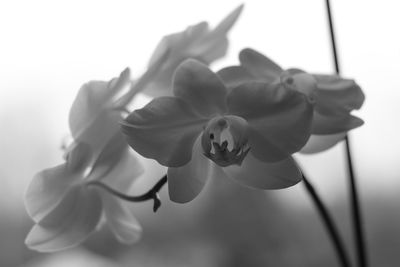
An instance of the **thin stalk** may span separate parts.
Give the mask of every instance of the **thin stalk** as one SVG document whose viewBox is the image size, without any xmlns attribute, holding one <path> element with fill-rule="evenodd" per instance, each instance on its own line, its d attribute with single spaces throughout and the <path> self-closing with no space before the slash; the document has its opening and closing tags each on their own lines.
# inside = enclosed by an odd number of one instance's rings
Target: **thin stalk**
<svg viewBox="0 0 400 267">
<path fill-rule="evenodd" d="M 363 232 L 363 223 L 357 188 L 356 181 L 351 153 L 350 145 L 350 141 L 348 135 L 346 135 L 345 140 L 347 167 L 349 177 L 350 193 L 350 199 L 352 210 L 352 218 L 356 245 L 356 249 L 358 257 L 359 267 L 368 267 L 368 262 L 366 252 L 366 244 Z M 336 74 L 340 75 L 340 71 L 338 54 L 337 49 L 333 23 L 333 18 L 329 0 L 326 0 L 326 6 L 328 18 L 331 41 L 332 51 L 334 63 Z"/>
<path fill-rule="evenodd" d="M 158 193 L 167 182 L 167 175 L 165 175 L 147 192 L 144 194 L 137 196 L 132 196 L 126 195 L 118 191 L 99 181 L 93 181 L 87 184 L 87 186 L 97 186 L 105 190 L 115 196 L 123 200 L 131 202 L 143 202 L 149 200 L 153 200 L 154 202 L 153 207 L 153 211 L 156 212 L 161 205 L 161 201 Z"/>
<path fill-rule="evenodd" d="M 338 258 L 340 262 L 343 267 L 349 267 L 351 266 L 349 258 L 345 249 L 344 243 L 341 238 L 332 218 L 329 213 L 328 210 L 312 185 L 308 180 L 303 173 L 303 180 L 304 184 L 316 207 L 322 219 L 330 237 L 336 251 Z"/>
</svg>

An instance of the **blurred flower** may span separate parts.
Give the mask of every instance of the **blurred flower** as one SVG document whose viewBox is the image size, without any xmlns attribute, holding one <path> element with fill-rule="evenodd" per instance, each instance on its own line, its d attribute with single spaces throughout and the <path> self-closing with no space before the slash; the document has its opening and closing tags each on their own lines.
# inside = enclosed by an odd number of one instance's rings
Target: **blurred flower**
<svg viewBox="0 0 400 267">
<path fill-rule="evenodd" d="M 301 180 L 302 176 L 290 155 L 303 147 L 309 137 L 312 117 L 312 107 L 304 95 L 293 90 L 282 90 L 278 87 L 256 82 L 242 84 L 230 91 L 226 88 L 218 76 L 201 63 L 194 60 L 187 60 L 178 67 L 175 73 L 173 85 L 174 96 L 156 98 L 143 108 L 133 112 L 122 122 L 122 129 L 130 146 L 145 157 L 155 159 L 161 164 L 168 167 L 168 181 L 171 200 L 183 203 L 191 200 L 199 194 L 208 178 L 227 175 L 247 186 L 264 189 L 275 189 L 287 187 L 295 184 Z"/>
<path fill-rule="evenodd" d="M 253 81 L 262 81 L 274 84 L 280 84 L 282 88 L 295 90 L 305 94 L 314 105 L 314 109 L 312 129 L 312 134 L 309 140 L 301 152 L 306 153 L 313 153 L 325 150 L 333 146 L 345 137 L 348 131 L 362 125 L 363 121 L 361 119 L 350 114 L 352 110 L 360 108 L 364 101 L 364 95 L 360 87 L 356 84 L 354 80 L 342 78 L 336 75 L 312 75 L 298 69 L 292 69 L 284 70 L 278 65 L 270 59 L 259 53 L 251 49 L 243 49 L 239 56 L 241 65 L 222 69 L 218 73 L 228 87 L 232 88 L 242 83 Z"/>
<path fill-rule="evenodd" d="M 109 82 L 93 81 L 86 84 L 81 88 L 72 106 L 70 113 L 70 127 L 74 141 L 67 149 L 65 163 L 38 173 L 31 182 L 25 194 L 25 205 L 28 213 L 36 223 L 30 232 L 26 240 L 28 247 L 40 251 L 54 251 L 67 248 L 76 245 L 85 240 L 88 235 L 96 228 L 103 213 L 109 226 L 119 240 L 125 243 L 132 243 L 139 238 L 141 230 L 140 226 L 127 207 L 117 199 L 102 189 L 88 186 L 91 181 L 101 181 L 116 190 L 126 192 L 136 177 L 142 173 L 143 169 L 135 156 L 131 154 L 117 123 L 123 118 L 121 108 L 116 104 L 123 89 L 129 85 L 129 69 L 125 69 L 118 78 L 113 79 Z"/>
<path fill-rule="evenodd" d="M 164 37 L 157 46 L 149 62 L 149 67 L 160 62 L 160 58 L 168 52 L 168 56 L 165 61 L 160 71 L 150 84 L 146 86 L 146 93 L 153 96 L 168 95 L 172 95 L 172 90 L 170 90 L 173 73 L 180 63 L 189 58 L 197 59 L 207 65 L 218 59 L 223 57 L 227 53 L 228 43 L 227 34 L 237 20 L 243 8 L 242 4 L 234 10 L 218 25 L 214 29 L 210 30 L 207 22 L 202 22 L 189 27 L 182 32 L 171 34 Z"/>
<path fill-rule="evenodd" d="M 65 249 L 77 245 L 86 239 L 95 229 L 103 215 L 106 220 L 107 224 L 118 240 L 124 243 L 132 243 L 138 240 L 142 229 L 126 205 L 112 195 L 100 188 L 88 185 L 93 181 L 101 181 L 111 186 L 118 184 L 119 190 L 129 187 L 135 178 L 141 174 L 142 170 L 141 166 L 134 157 L 127 155 L 114 165 L 109 166 L 110 160 L 114 162 L 113 158 L 115 150 L 120 149 L 113 146 L 107 147 L 97 159 L 92 169 L 87 170 L 87 161 L 90 157 L 90 149 L 86 144 L 78 143 L 76 148 L 69 154 L 66 163 L 42 171 L 33 178 L 25 194 L 25 205 L 28 213 L 35 223 L 25 241 L 29 248 L 43 252 L 50 252 Z M 124 145 L 123 142 L 119 142 L 119 146 Z M 117 140 L 123 140 L 121 136 Z M 130 153 L 126 149 L 125 154 Z"/>
</svg>

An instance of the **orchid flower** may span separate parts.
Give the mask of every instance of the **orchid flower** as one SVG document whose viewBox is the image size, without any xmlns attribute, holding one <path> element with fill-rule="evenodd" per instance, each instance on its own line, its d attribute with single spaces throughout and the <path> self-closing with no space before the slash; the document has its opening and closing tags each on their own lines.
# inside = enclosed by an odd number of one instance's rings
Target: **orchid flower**
<svg viewBox="0 0 400 267">
<path fill-rule="evenodd" d="M 197 59 L 207 65 L 218 59 L 223 57 L 226 53 L 228 48 L 228 42 L 227 33 L 233 26 L 237 20 L 243 8 L 242 4 L 234 10 L 213 29 L 210 30 L 207 22 L 203 22 L 190 26 L 185 30 L 181 32 L 168 35 L 164 37 L 157 46 L 149 62 L 149 67 L 158 63 L 160 58 L 168 52 L 168 56 L 163 64 L 160 72 L 146 88 L 146 93 L 152 96 L 171 95 L 172 91 L 169 89 L 171 84 L 173 74 L 178 65 L 186 59 L 191 58 Z"/>
<path fill-rule="evenodd" d="M 40 172 L 34 177 L 25 194 L 25 205 L 28 213 L 35 222 L 25 241 L 26 245 L 32 249 L 43 252 L 52 252 L 76 246 L 85 240 L 96 228 L 104 216 L 107 225 L 120 242 L 129 244 L 137 241 L 141 234 L 141 227 L 125 203 L 99 187 L 90 186 L 91 182 L 100 180 L 104 183 L 112 185 L 118 184 L 120 188 L 129 187 L 135 177 L 139 176 L 142 171 L 141 167 L 135 157 L 125 155 L 117 164 L 110 166 L 110 160 L 114 161 L 115 150 L 120 149 L 122 145 L 126 147 L 123 142 L 119 142 L 119 148 L 114 147 L 115 143 L 103 150 L 92 169 L 87 173 L 87 160 L 91 159 L 89 146 L 83 143 L 78 143 L 76 148 L 69 153 L 65 163 Z M 125 148 L 124 154 L 130 153 Z M 118 140 L 122 140 L 119 136 Z"/>
<path fill-rule="evenodd" d="M 173 96 L 167 96 L 154 99 L 143 108 L 133 112 L 123 121 L 121 126 L 130 146 L 144 157 L 157 160 L 160 164 L 169 167 L 167 172 L 170 197 L 172 201 L 182 203 L 190 201 L 198 195 L 208 179 L 220 176 L 228 176 L 249 187 L 264 189 L 277 189 L 292 186 L 301 180 L 302 175 L 290 155 L 303 147 L 310 135 L 312 116 L 312 105 L 303 94 L 292 90 L 278 88 L 267 83 L 252 82 L 243 84 L 231 90 L 225 87 L 220 78 L 205 65 L 195 60 L 187 60 L 177 68 L 173 82 Z"/>
<path fill-rule="evenodd" d="M 333 146 L 344 138 L 349 130 L 359 127 L 364 123 L 361 119 L 350 114 L 352 110 L 358 109 L 362 106 L 364 99 L 364 95 L 360 87 L 354 80 L 342 78 L 336 75 L 320 75 L 310 74 L 298 69 L 292 69 L 284 70 L 278 65 L 270 59 L 259 53 L 251 49 L 243 49 L 239 56 L 241 65 L 224 68 L 218 72 L 228 87 L 233 87 L 239 84 L 251 81 L 262 81 L 274 84 L 280 84 L 282 88 L 293 90 L 300 92 L 307 96 L 310 101 L 314 103 L 314 109 L 312 129 L 312 134 L 309 140 L 301 152 L 306 153 L 316 153 L 327 149 Z"/>
<path fill-rule="evenodd" d="M 132 243 L 139 238 L 141 231 L 140 226 L 127 207 L 112 195 L 102 189 L 88 186 L 95 181 L 100 181 L 110 187 L 123 192 L 129 189 L 135 178 L 143 172 L 143 168 L 134 155 L 129 152 L 128 147 L 120 131 L 118 122 L 122 119 L 122 111 L 115 105 L 122 90 L 130 85 L 129 69 L 125 69 L 118 78 L 113 79 L 109 82 L 93 81 L 86 84 L 82 87 L 72 106 L 70 113 L 70 127 L 74 142 L 67 150 L 65 163 L 38 173 L 31 182 L 25 194 L 25 205 L 28 213 L 36 223 L 29 234 L 26 240 L 28 247 L 40 251 L 52 251 L 64 249 L 78 244 L 84 240 L 96 227 L 99 223 L 101 216 L 105 217 L 108 225 L 119 240 L 125 243 Z"/>
</svg>

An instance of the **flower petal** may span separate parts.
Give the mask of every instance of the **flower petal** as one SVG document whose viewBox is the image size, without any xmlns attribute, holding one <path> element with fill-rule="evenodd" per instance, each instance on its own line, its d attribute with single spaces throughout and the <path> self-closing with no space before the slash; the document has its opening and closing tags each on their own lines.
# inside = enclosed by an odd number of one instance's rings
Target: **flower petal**
<svg viewBox="0 0 400 267">
<path fill-rule="evenodd" d="M 242 66 L 250 73 L 255 77 L 261 79 L 265 81 L 272 82 L 277 79 L 283 70 L 282 68 L 270 59 L 258 52 L 252 49 L 248 48 L 242 50 L 239 55 L 239 59 Z"/>
<path fill-rule="evenodd" d="M 332 115 L 333 114 L 328 115 L 324 115 L 314 111 L 312 130 L 312 134 L 319 135 L 327 135 L 340 133 L 345 132 L 363 125 L 363 120 L 350 114 L 336 115 L 338 114 Z"/>
<path fill-rule="evenodd" d="M 205 117 L 211 117 L 212 115 L 224 113 L 226 109 L 226 105 L 225 101 L 227 93 L 227 90 L 223 83 L 216 74 L 211 71 L 207 66 L 195 60 L 189 59 L 182 63 L 176 70 L 173 83 L 174 85 L 174 95 L 183 99 L 198 113 Z"/>
<path fill-rule="evenodd" d="M 252 82 L 250 81 L 254 81 L 258 78 L 253 77 L 247 70 L 240 66 L 232 66 L 224 68 L 217 72 L 217 74 L 221 79 L 225 85 L 228 89 L 232 89 L 243 83 Z"/>
<path fill-rule="evenodd" d="M 287 89 L 279 84 L 272 84 L 253 82 L 240 85 L 232 90 L 228 97 L 228 106 L 231 114 L 239 116 L 247 120 L 251 130 L 250 132 L 249 143 L 253 142 L 250 151 L 254 156 L 263 161 L 278 161 L 282 160 L 291 154 L 298 151 L 304 146 L 310 135 L 313 110 L 312 106 L 307 100 L 305 95 L 294 90 Z"/>
<path fill-rule="evenodd" d="M 136 242 L 141 238 L 142 229 L 139 223 L 133 215 L 131 210 L 122 202 L 114 196 L 106 192 L 103 192 L 100 194 L 102 199 L 105 215 L 106 220 L 108 225 L 113 233 L 120 242 L 126 244 L 131 244 Z"/>
<path fill-rule="evenodd" d="M 316 104 L 316 109 L 319 113 L 326 114 L 342 114 L 349 113 L 355 109 L 359 109 L 362 105 L 364 101 L 365 97 L 360 87 L 352 80 L 348 79 L 344 79 L 338 76 L 334 75 L 313 75 L 317 80 L 317 86 L 319 90 L 316 90 L 315 94 Z"/>
<path fill-rule="evenodd" d="M 113 153 L 109 153 L 108 158 L 101 162 L 95 165 L 91 174 L 87 179 L 94 180 L 100 180 L 104 183 L 116 190 L 123 193 L 128 193 L 134 181 L 144 172 L 144 168 L 138 159 L 133 153 L 133 151 L 128 150 L 128 146 L 125 141 L 121 133 L 119 138 L 121 138 L 119 142 L 124 142 L 124 147 L 121 155 L 119 151 L 114 152 L 118 155 L 114 158 L 112 157 Z"/>
<path fill-rule="evenodd" d="M 148 64 L 149 68 L 153 64 L 159 61 L 162 56 L 167 50 L 169 52 L 169 56 L 167 64 L 165 64 L 172 68 L 172 72 L 179 64 L 179 63 L 185 59 L 186 51 L 191 45 L 195 45 L 197 41 L 209 32 L 208 22 L 200 22 L 200 23 L 187 27 L 184 31 L 167 35 L 162 38 L 152 55 Z M 174 63 L 177 66 L 170 66 Z"/>
<path fill-rule="evenodd" d="M 240 166 L 234 165 L 223 168 L 225 173 L 232 178 L 243 185 L 254 188 L 261 189 L 279 189 L 292 186 L 301 181 L 302 175 L 299 169 L 295 163 L 292 157 L 290 157 L 282 161 L 271 163 L 263 162 L 254 157 L 249 153 Z"/>
<path fill-rule="evenodd" d="M 224 19 L 211 31 L 204 35 L 199 41 L 199 42 L 192 46 L 189 54 L 192 54 L 194 56 L 191 58 L 195 58 L 207 64 L 209 64 L 215 60 L 225 56 L 228 46 L 228 39 L 226 35 L 236 22 L 240 15 L 243 9 L 243 3 L 234 10 Z"/>
<path fill-rule="evenodd" d="M 30 248 L 42 252 L 52 252 L 72 247 L 79 244 L 86 239 L 91 232 L 93 232 L 100 219 L 102 206 L 97 192 L 80 187 L 76 187 L 68 192 L 68 194 L 58 206 L 58 207 L 49 214 L 41 221 L 32 228 L 25 241 L 26 245 Z"/>
<path fill-rule="evenodd" d="M 311 135 L 310 138 L 306 144 L 301 150 L 300 152 L 305 154 L 309 154 L 321 152 L 328 149 L 332 147 L 345 138 L 345 137 L 347 133 L 346 132 L 342 132 L 342 133 L 333 134 L 329 135 Z"/>
<path fill-rule="evenodd" d="M 192 200 L 200 193 L 208 179 L 212 177 L 224 175 L 220 167 L 203 155 L 200 138 L 198 137 L 193 148 L 192 160 L 184 166 L 177 168 L 168 168 L 168 174 L 167 172 L 168 181 L 169 195 L 171 200 L 178 203 L 185 203 Z"/>
<path fill-rule="evenodd" d="M 74 173 L 68 170 L 66 163 L 58 166 L 44 170 L 35 175 L 28 187 L 24 197 L 25 205 L 28 215 L 36 222 L 38 222 L 42 219 L 59 204 L 63 197 L 68 191 L 70 186 L 80 178 Z"/>
<path fill-rule="evenodd" d="M 46 169 L 36 174 L 25 191 L 24 200 L 25 206 L 28 214 L 35 222 L 39 222 L 59 204 L 67 193 L 71 186 L 76 183 L 81 179 L 83 179 L 82 174 L 86 167 L 84 164 L 88 154 L 87 146 L 79 143 L 72 152 L 68 156 L 67 162 L 52 168 Z"/>
<path fill-rule="evenodd" d="M 165 166 L 177 167 L 185 164 L 190 161 L 193 145 L 197 136 L 201 131 L 206 121 L 193 111 L 191 107 L 179 98 L 173 97 L 161 97 L 153 100 L 143 108 L 132 112 L 122 123 L 122 132 L 126 135 L 128 144 L 136 151 L 144 157 L 155 159 L 161 164 Z"/>
<path fill-rule="evenodd" d="M 117 94 L 130 83 L 130 72 L 128 68 L 123 71 L 119 77 L 108 82 L 100 81 L 92 81 L 83 85 L 79 91 L 77 96 L 71 108 L 69 116 L 69 125 L 74 139 L 88 144 L 97 144 L 98 140 L 104 140 L 97 136 L 105 136 L 109 129 L 114 129 L 118 127 L 112 128 L 113 124 L 117 125 L 118 119 L 114 120 L 116 112 L 110 112 L 112 105 L 112 103 Z"/>
</svg>

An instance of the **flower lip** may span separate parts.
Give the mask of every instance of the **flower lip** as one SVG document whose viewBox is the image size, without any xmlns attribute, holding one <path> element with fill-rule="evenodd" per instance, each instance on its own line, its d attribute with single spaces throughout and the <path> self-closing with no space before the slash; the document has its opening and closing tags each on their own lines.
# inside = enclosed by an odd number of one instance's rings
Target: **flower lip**
<svg viewBox="0 0 400 267">
<path fill-rule="evenodd" d="M 235 164 L 240 166 L 250 149 L 248 142 L 248 127 L 247 122 L 242 118 L 237 116 L 227 115 L 225 116 L 221 116 L 215 117 L 209 121 L 202 134 L 201 141 L 204 155 L 222 167 L 226 167 Z"/>
</svg>

